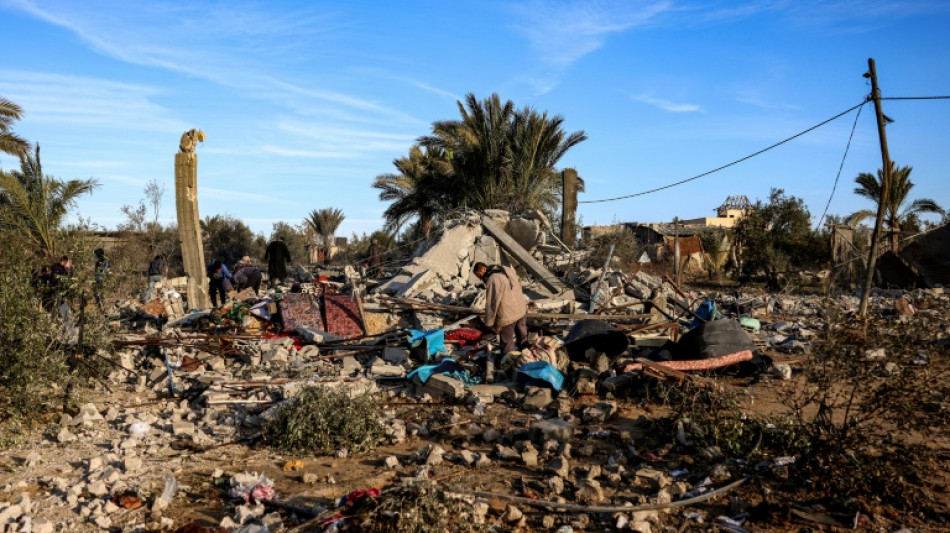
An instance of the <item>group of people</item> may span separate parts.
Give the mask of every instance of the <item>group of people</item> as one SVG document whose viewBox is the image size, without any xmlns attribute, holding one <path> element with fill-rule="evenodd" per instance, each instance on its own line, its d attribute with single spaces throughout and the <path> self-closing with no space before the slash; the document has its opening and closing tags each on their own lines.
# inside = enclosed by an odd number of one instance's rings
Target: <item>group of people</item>
<svg viewBox="0 0 950 533">
<path fill-rule="evenodd" d="M 73 275 L 73 265 L 68 255 L 62 255 L 59 260 L 49 265 L 45 265 L 33 274 L 32 285 L 39 296 L 41 305 L 44 310 L 51 313 L 55 311 L 59 313 L 60 317 L 67 323 L 71 320 L 72 312 L 70 305 L 69 280 Z M 110 274 L 110 262 L 103 248 L 98 248 L 94 250 L 95 257 L 93 295 L 100 311 L 104 310 L 104 286 Z"/>
<path fill-rule="evenodd" d="M 240 292 L 248 288 L 252 288 L 255 294 L 259 292 L 263 277 L 261 270 L 251 264 L 250 256 L 244 256 L 234 268 L 233 274 L 226 264 L 219 260 L 213 262 L 206 267 L 206 273 L 209 280 L 209 293 L 213 307 L 218 307 L 218 302 L 225 303 L 228 292 L 235 291 Z"/>
</svg>

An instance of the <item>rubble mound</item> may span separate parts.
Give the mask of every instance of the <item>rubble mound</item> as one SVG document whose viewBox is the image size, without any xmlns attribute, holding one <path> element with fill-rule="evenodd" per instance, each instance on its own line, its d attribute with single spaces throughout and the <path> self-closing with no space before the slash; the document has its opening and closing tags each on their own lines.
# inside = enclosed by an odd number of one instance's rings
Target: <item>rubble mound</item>
<svg viewBox="0 0 950 533">
<path fill-rule="evenodd" d="M 350 453 L 363 453 L 373 450 L 384 436 L 384 427 L 381 422 L 382 414 L 378 401 L 370 394 L 351 395 L 347 391 L 323 386 L 304 387 L 295 397 L 286 404 L 277 408 L 277 412 L 264 423 L 263 436 L 266 442 L 273 446 L 289 452 L 319 455 L 330 455 L 342 449 Z"/>
</svg>

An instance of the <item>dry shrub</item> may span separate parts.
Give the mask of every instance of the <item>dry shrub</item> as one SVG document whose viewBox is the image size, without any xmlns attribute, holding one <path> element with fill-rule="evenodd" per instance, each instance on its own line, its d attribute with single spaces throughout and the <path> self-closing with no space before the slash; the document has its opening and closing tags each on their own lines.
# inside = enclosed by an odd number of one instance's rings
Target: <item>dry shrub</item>
<svg viewBox="0 0 950 533">
<path fill-rule="evenodd" d="M 832 318 L 819 340 L 814 343 L 813 355 L 803 363 L 804 386 L 790 393 L 784 402 L 797 414 L 798 423 L 808 442 L 796 467 L 796 472 L 817 490 L 843 498 L 854 497 L 875 499 L 908 511 L 929 512 L 939 507 L 930 492 L 934 472 L 945 469 L 931 443 L 946 435 L 950 420 L 947 412 L 950 389 L 946 340 L 940 338 L 942 328 L 925 319 L 914 319 L 904 324 L 882 320 L 866 324 L 854 319 Z M 886 360 L 868 360 L 865 353 L 878 348 L 886 349 Z M 926 364 L 919 364 L 920 350 L 930 355 Z"/>
<path fill-rule="evenodd" d="M 793 420 L 777 416 L 762 417 L 745 414 L 741 406 L 740 392 L 736 389 L 713 381 L 699 382 L 688 380 L 681 383 L 670 383 L 658 382 L 652 392 L 658 400 L 674 412 L 668 420 L 671 424 L 671 430 L 678 431 L 675 427 L 681 420 L 690 441 L 698 447 L 718 446 L 726 456 L 755 460 L 793 454 L 803 445 L 803 437 Z"/>
<path fill-rule="evenodd" d="M 611 244 L 614 248 L 611 262 L 611 266 L 625 271 L 636 270 L 637 262 L 643 250 L 632 231 L 623 226 L 614 230 L 591 239 L 589 246 L 591 250 L 590 263 L 592 268 L 602 268 L 607 258 Z"/>
<path fill-rule="evenodd" d="M 422 481 L 400 486 L 382 495 L 374 506 L 366 510 L 360 517 L 361 522 L 359 530 L 369 533 L 424 533 L 432 531 L 449 532 L 467 532 L 488 531 L 487 526 L 474 523 L 471 504 L 446 495 L 445 491 L 434 483 Z"/>
<path fill-rule="evenodd" d="M 263 434 L 265 441 L 271 445 L 289 452 L 319 455 L 328 455 L 343 448 L 351 453 L 363 453 L 373 450 L 383 437 L 382 411 L 377 398 L 368 394 L 353 396 L 346 389 L 320 386 L 304 387 L 297 396 L 278 409 L 277 413 L 264 424 Z"/>
</svg>

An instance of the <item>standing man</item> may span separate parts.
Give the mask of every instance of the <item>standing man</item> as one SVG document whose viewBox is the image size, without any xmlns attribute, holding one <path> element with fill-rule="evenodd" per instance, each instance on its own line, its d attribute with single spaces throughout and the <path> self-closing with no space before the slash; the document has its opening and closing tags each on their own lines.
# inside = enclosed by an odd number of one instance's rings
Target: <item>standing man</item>
<svg viewBox="0 0 950 533">
<path fill-rule="evenodd" d="M 292 260 L 287 246 L 282 239 L 277 239 L 268 245 L 265 252 L 264 260 L 268 262 L 268 270 L 271 288 L 275 287 L 288 277 L 287 270 L 287 263 Z"/>
<path fill-rule="evenodd" d="M 144 296 L 144 302 L 148 303 L 151 299 L 152 293 L 156 284 L 160 282 L 167 274 L 168 267 L 166 254 L 160 253 L 150 262 L 147 273 L 148 277 L 148 286 Z"/>
<path fill-rule="evenodd" d="M 104 306 L 103 287 L 109 275 L 110 265 L 109 259 L 105 256 L 103 248 L 98 248 L 93 251 L 96 257 L 95 270 L 95 283 L 94 288 L 96 301 L 100 311 L 104 311 Z"/>
<path fill-rule="evenodd" d="M 527 337 L 527 326 L 526 321 L 527 305 L 518 276 L 511 267 L 496 265 L 489 266 L 481 262 L 476 262 L 473 268 L 473 273 L 486 284 L 486 306 L 484 323 L 499 335 L 503 354 L 509 353 L 522 348 L 526 345 Z"/>
<path fill-rule="evenodd" d="M 72 264 L 68 257 L 64 255 L 59 262 L 51 265 L 50 270 L 50 285 L 55 301 L 55 305 L 64 323 L 67 327 L 71 327 L 71 308 L 69 302 L 69 279 L 72 275 Z"/>
</svg>

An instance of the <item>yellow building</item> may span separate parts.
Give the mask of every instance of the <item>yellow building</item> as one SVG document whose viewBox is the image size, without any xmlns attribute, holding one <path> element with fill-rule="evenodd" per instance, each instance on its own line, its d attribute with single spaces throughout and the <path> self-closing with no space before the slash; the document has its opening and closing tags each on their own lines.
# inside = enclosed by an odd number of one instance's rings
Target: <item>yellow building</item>
<svg viewBox="0 0 950 533">
<path fill-rule="evenodd" d="M 738 220 L 747 214 L 751 208 L 751 204 L 746 196 L 742 195 L 729 196 L 723 204 L 716 209 L 717 217 L 705 217 L 679 221 L 682 226 L 698 226 L 728 228 L 733 228 Z"/>
</svg>

